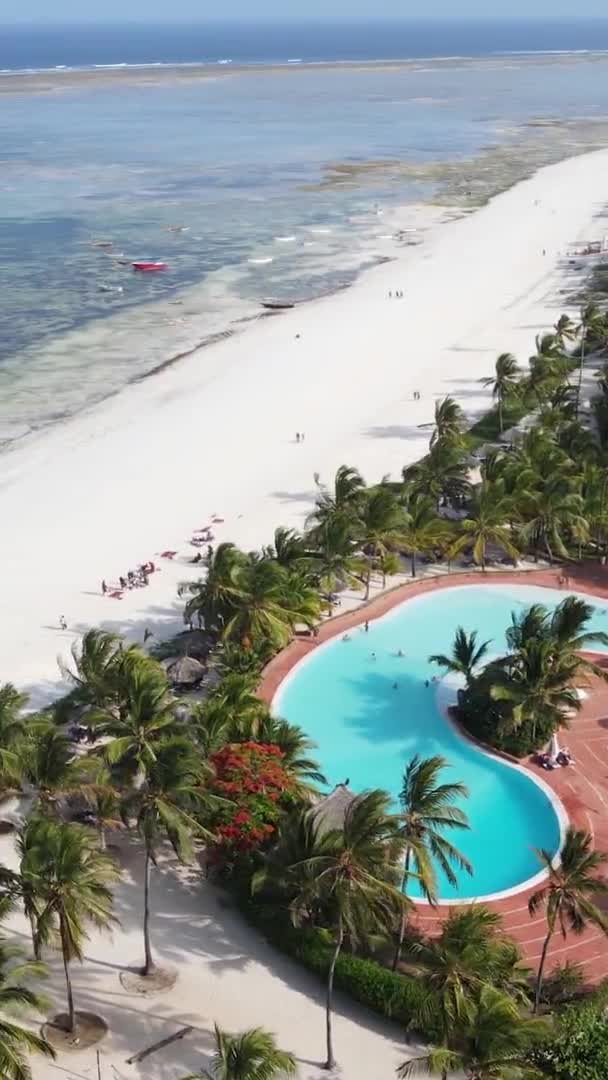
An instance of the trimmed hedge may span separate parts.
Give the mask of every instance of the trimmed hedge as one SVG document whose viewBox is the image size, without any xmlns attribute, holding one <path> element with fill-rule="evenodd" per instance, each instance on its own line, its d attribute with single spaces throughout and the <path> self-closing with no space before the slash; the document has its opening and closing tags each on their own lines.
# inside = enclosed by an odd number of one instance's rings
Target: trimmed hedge
<svg viewBox="0 0 608 1080">
<path fill-rule="evenodd" d="M 371 959 L 361 958 L 344 952 L 338 957 L 334 979 L 335 987 L 381 1016 L 394 1020 L 406 1026 L 410 1025 L 418 996 L 415 981 L 383 967 Z M 272 919 L 259 908 L 249 902 L 241 905 L 244 915 L 261 930 L 269 942 L 296 960 L 325 981 L 332 956 L 332 947 L 328 934 L 322 930 L 300 929 L 277 921 L 275 913 Z"/>
</svg>

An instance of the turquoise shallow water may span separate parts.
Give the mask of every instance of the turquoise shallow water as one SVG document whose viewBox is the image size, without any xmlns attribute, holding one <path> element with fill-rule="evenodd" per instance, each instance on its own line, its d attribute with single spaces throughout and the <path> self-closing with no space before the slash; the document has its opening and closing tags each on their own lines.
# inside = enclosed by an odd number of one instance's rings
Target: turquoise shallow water
<svg viewBox="0 0 608 1080">
<path fill-rule="evenodd" d="M 444 900 L 475 898 L 517 887 L 540 871 L 535 848 L 558 852 L 561 830 L 556 812 L 543 789 L 523 773 L 486 754 L 461 738 L 440 710 L 441 686 L 424 686 L 439 670 L 428 662 L 429 654 L 450 651 L 456 626 L 479 630 L 480 640 L 492 639 L 491 653 L 498 654 L 505 648 L 505 633 L 512 612 L 539 601 L 552 609 L 565 597 L 563 592 L 535 587 L 487 586 L 460 587 L 422 596 L 402 604 L 380 620 L 371 623 L 368 634 L 356 628 L 347 642 L 337 639 L 320 648 L 294 670 L 275 698 L 274 711 L 303 727 L 319 745 L 318 757 L 331 785 L 347 780 L 354 791 L 378 786 L 398 797 L 404 765 L 416 752 L 423 757 L 441 753 L 450 763 L 444 779 L 465 782 L 470 794 L 462 805 L 469 817 L 471 830 L 451 837 L 474 865 L 474 877 L 462 873 L 455 889 L 440 875 L 439 897 Z M 593 599 L 592 629 L 608 630 L 608 603 Z M 407 655 L 397 657 L 399 648 Z"/>
</svg>

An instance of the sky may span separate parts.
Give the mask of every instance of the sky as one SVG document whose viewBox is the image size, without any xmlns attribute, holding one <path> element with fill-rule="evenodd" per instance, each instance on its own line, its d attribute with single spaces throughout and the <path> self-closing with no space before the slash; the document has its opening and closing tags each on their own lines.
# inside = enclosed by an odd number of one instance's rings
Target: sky
<svg viewBox="0 0 608 1080">
<path fill-rule="evenodd" d="M 0 0 L 0 23 L 45 22 L 144 21 L 153 22 L 202 21 L 206 19 L 243 19 L 249 22 L 261 17 L 328 18 L 371 17 L 375 18 L 454 17 L 455 0 L 339 0 L 287 0 L 237 0 L 223 0 L 220 5 L 209 5 L 203 0 L 144 0 L 30 0 Z M 457 16 L 536 17 L 608 16 L 607 0 L 545 0 L 490 0 L 458 0 Z"/>
</svg>

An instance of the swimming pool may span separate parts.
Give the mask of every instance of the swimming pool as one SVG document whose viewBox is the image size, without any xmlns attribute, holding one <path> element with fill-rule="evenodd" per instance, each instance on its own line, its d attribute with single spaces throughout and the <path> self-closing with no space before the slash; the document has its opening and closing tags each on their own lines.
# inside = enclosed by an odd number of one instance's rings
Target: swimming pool
<svg viewBox="0 0 608 1080">
<path fill-rule="evenodd" d="M 440 753 L 450 763 L 443 779 L 466 783 L 470 797 L 462 802 L 472 827 L 466 832 L 452 832 L 449 837 L 466 855 L 475 868 L 473 877 L 461 872 L 455 888 L 439 873 L 439 898 L 446 903 L 494 896 L 519 888 L 539 874 L 536 847 L 557 853 L 566 818 L 559 801 L 542 782 L 535 782 L 528 773 L 480 750 L 461 736 L 446 717 L 444 708 L 449 689 L 445 683 L 424 685 L 441 670 L 427 661 L 431 653 L 450 653 L 456 626 L 478 631 L 480 641 L 492 639 L 491 654 L 499 654 L 505 649 L 505 632 L 513 612 L 539 602 L 551 609 L 564 599 L 563 591 L 532 586 L 489 585 L 459 586 L 412 598 L 370 624 L 368 632 L 356 627 L 347 642 L 338 637 L 324 644 L 295 666 L 280 687 L 273 702 L 273 711 L 300 726 L 319 744 L 317 756 L 331 786 L 348 779 L 353 791 L 379 787 L 398 797 L 404 766 L 416 752 L 423 758 Z M 608 602 L 586 596 L 582 597 L 594 607 L 590 628 L 608 631 Z M 412 883 L 407 890 L 414 897 L 417 890 Z"/>
</svg>

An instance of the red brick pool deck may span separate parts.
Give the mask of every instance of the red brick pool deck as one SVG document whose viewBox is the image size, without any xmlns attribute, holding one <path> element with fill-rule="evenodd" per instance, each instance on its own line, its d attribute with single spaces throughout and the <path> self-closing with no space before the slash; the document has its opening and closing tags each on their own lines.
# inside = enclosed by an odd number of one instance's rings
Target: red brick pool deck
<svg viewBox="0 0 608 1080">
<path fill-rule="evenodd" d="M 559 797 L 572 823 L 577 827 L 591 832 L 597 849 L 608 852 L 608 684 L 594 678 L 580 712 L 574 719 L 565 739 L 577 762 L 572 766 L 548 772 L 527 761 L 521 762 L 522 766 L 543 779 Z M 379 618 L 396 605 L 416 596 L 459 585 L 481 586 L 497 583 L 529 584 L 563 589 L 565 595 L 572 591 L 586 592 L 608 599 L 608 568 L 597 567 L 569 569 L 566 583 L 561 582 L 562 570 L 544 570 L 524 572 L 456 573 L 437 578 L 411 582 L 382 595 L 355 610 L 333 618 L 322 625 L 315 640 L 299 638 L 273 660 L 266 670 L 260 693 L 270 703 L 281 682 L 300 659 L 326 641 L 365 621 Z M 527 903 L 531 890 L 523 890 L 512 897 L 488 902 L 488 907 L 501 914 L 505 931 L 520 944 L 527 963 L 533 966 L 538 963 L 545 933 L 545 921 L 542 913 L 533 920 L 528 916 Z M 548 967 L 569 960 L 583 965 L 589 980 L 595 982 L 608 976 L 608 940 L 599 930 L 589 929 L 581 936 L 569 935 L 565 941 L 556 934 L 549 949 Z M 439 926 L 449 909 L 419 904 L 416 908 L 416 919 L 422 929 L 431 931 Z M 596 661 L 608 671 L 608 656 L 595 656 Z"/>
</svg>

